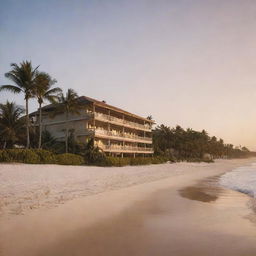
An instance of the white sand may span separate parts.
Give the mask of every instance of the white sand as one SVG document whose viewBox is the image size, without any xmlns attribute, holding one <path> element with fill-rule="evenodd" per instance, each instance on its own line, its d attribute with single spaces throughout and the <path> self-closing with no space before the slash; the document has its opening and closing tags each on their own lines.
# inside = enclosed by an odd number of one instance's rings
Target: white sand
<svg viewBox="0 0 256 256">
<path fill-rule="evenodd" d="M 177 190 L 185 186 L 191 185 L 198 180 L 223 173 L 231 170 L 236 167 L 245 165 L 256 161 L 252 159 L 242 160 L 219 160 L 212 164 L 200 163 L 183 163 L 121 168 L 79 167 L 50 165 L 0 165 L 0 177 L 1 183 L 0 190 L 2 204 L 2 216 L 0 220 L 0 255 L 7 256 L 62 255 L 71 255 L 69 250 L 61 249 L 66 242 L 62 242 L 79 236 L 76 231 L 89 227 L 118 214 L 127 209 L 134 203 L 147 198 L 157 191 L 164 189 L 172 189 L 170 201 L 171 206 L 178 209 L 177 216 L 181 221 L 177 221 L 177 232 L 183 225 L 184 216 L 188 218 L 187 223 L 193 223 L 194 219 L 189 220 L 189 216 L 199 216 L 203 221 L 206 213 L 212 218 L 211 225 L 221 212 L 216 211 L 212 217 L 210 206 L 198 204 L 178 196 Z M 239 216 L 235 215 L 233 221 L 225 226 L 225 222 L 220 224 L 216 229 L 223 234 L 229 228 L 234 234 L 241 233 L 247 233 L 251 227 L 248 220 L 242 219 L 242 225 L 236 225 Z M 221 210 L 222 219 L 230 219 L 229 215 L 225 216 L 225 211 Z M 56 250 L 62 253 L 47 253 L 48 250 Z M 85 255 L 85 251 L 81 250 L 76 255 Z M 59 206 L 52 209 L 47 208 L 52 206 Z M 183 230 L 184 237 L 188 230 Z M 187 216 L 188 208 L 191 213 Z M 70 200 L 61 205 L 66 200 Z M 252 235 L 256 234 L 252 230 Z"/>
<path fill-rule="evenodd" d="M 130 166 L 118 168 L 116 167 L 105 167 L 71 166 L 49 165 L 6 164 L 0 164 L 0 217 L 7 217 L 11 215 L 18 215 L 34 209 L 54 207 L 67 201 L 72 199 L 130 186 L 154 181 L 165 178 L 172 177 L 189 173 L 199 169 L 211 170 L 220 167 L 225 169 L 232 169 L 233 167 L 240 166 L 252 160 L 217 160 L 214 164 L 200 163 L 186 163 L 166 164 L 146 166 Z"/>
</svg>

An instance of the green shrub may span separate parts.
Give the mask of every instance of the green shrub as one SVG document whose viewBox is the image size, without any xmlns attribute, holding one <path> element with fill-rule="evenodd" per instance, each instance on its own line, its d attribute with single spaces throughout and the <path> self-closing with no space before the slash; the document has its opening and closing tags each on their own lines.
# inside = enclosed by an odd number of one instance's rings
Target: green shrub
<svg viewBox="0 0 256 256">
<path fill-rule="evenodd" d="M 137 157 L 135 158 L 131 158 L 130 163 L 130 165 L 148 165 L 152 163 L 152 158 L 150 157 L 144 157 L 146 158 L 141 157 Z"/>
<path fill-rule="evenodd" d="M 159 164 L 167 162 L 169 159 L 162 157 L 135 157 L 137 158 L 127 157 L 122 158 L 120 157 L 106 157 L 105 160 L 100 163 L 94 163 L 95 165 L 106 166 L 116 166 L 118 167 L 130 165 L 134 166 L 139 165 L 140 165 Z"/>
<path fill-rule="evenodd" d="M 118 167 L 125 166 L 130 164 L 130 158 L 113 157 L 106 157 L 104 161 L 102 161 L 100 165 L 103 166 L 116 166 Z"/>
<path fill-rule="evenodd" d="M 38 155 L 40 159 L 40 163 L 45 164 L 53 164 L 57 163 L 56 155 L 52 152 L 47 150 L 41 149 L 35 149 L 34 152 Z"/>
<path fill-rule="evenodd" d="M 101 166 L 116 166 L 118 167 L 130 165 L 140 165 L 159 164 L 164 163 L 168 161 L 173 161 L 168 158 L 160 156 L 150 157 L 135 157 L 137 158 L 127 157 L 122 158 L 120 157 L 108 157 L 103 153 L 99 151 L 94 151 L 89 154 L 85 154 L 84 158 L 79 155 L 68 153 L 61 154 L 57 155 L 53 152 L 41 149 L 7 149 L 5 150 L 0 150 L 0 162 L 17 162 L 35 164 L 51 164 L 74 165 L 80 165 L 85 164 Z"/>
<path fill-rule="evenodd" d="M 104 152 L 98 147 L 95 147 L 93 143 L 93 140 L 89 140 L 91 141 L 87 144 L 85 151 L 84 156 L 85 163 L 91 165 L 104 165 L 104 164 L 106 161 L 106 156 Z"/>
<path fill-rule="evenodd" d="M 164 157 L 158 156 L 156 157 L 152 157 L 152 162 L 150 163 L 155 164 L 160 164 L 168 162 L 168 161 L 173 162 L 175 161 L 171 158 L 171 159 L 168 157 Z"/>
<path fill-rule="evenodd" d="M 40 158 L 33 150 L 27 149 L 8 149 L 2 151 L 2 154 L 5 158 L 1 161 L 6 162 L 17 162 L 35 164 L 40 163 Z"/>
<path fill-rule="evenodd" d="M 131 164 L 131 159 L 127 157 L 125 158 L 119 158 L 119 166 L 126 166 Z"/>
<path fill-rule="evenodd" d="M 21 158 L 24 163 L 36 164 L 40 163 L 40 158 L 37 154 L 37 153 L 32 150 L 24 150 L 22 151 L 18 154 Z"/>
<path fill-rule="evenodd" d="M 210 160 L 204 160 L 204 162 L 209 163 L 214 163 L 214 160 L 212 159 Z"/>
<path fill-rule="evenodd" d="M 197 158 L 189 158 L 185 160 L 188 162 L 195 162 L 200 163 L 201 162 L 212 163 L 215 161 L 211 159 Z"/>
<path fill-rule="evenodd" d="M 8 149 L 4 150 L 0 150 L 0 162 L 16 162 L 34 164 L 56 164 L 54 163 L 69 165 L 80 165 L 84 163 L 84 159 L 80 155 L 70 154 L 64 154 L 56 155 L 53 153 L 49 151 L 41 149 L 40 150 L 36 149 Z"/>
<path fill-rule="evenodd" d="M 95 150 L 93 151 L 86 151 L 84 156 L 84 160 L 86 164 L 91 165 L 101 165 L 105 163 L 106 161 L 106 155 L 102 152 Z"/>
<path fill-rule="evenodd" d="M 69 153 L 66 153 L 62 154 L 56 155 L 57 163 L 63 165 L 80 165 L 84 164 L 84 158 L 82 156 L 74 154 Z"/>
<path fill-rule="evenodd" d="M 0 153 L 0 162 L 12 162 L 13 160 L 6 150 L 1 150 Z"/>
</svg>

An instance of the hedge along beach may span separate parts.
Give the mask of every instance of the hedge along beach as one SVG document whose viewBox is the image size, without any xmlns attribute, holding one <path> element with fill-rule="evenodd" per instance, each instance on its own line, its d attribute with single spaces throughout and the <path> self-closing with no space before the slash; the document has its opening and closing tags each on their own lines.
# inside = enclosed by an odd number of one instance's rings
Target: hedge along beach
<svg viewBox="0 0 256 256">
<path fill-rule="evenodd" d="M 246 166 L 256 159 L 242 159 L 240 160 L 218 160 L 214 163 L 181 163 L 145 166 L 106 168 L 99 167 L 40 165 L 40 172 L 37 165 L 17 164 L 19 165 L 4 164 L 0 165 L 2 202 L 1 209 L 0 251 L 2 256 L 25 255 L 162 255 L 253 255 L 256 251 L 255 239 L 256 231 L 253 217 L 254 213 L 248 206 L 249 197 L 243 194 L 222 188 L 216 191 L 209 185 L 208 192 L 206 184 L 203 192 L 184 197 L 181 192 L 192 187 L 198 188 L 199 183 L 207 178 L 222 174 L 241 166 Z M 208 194 L 217 196 L 213 201 L 201 200 L 202 194 Z"/>
</svg>

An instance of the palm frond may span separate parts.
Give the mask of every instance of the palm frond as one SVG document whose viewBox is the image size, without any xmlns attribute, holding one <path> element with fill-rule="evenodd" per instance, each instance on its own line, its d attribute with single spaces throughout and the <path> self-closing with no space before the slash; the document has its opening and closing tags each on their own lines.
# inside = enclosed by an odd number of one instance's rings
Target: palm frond
<svg viewBox="0 0 256 256">
<path fill-rule="evenodd" d="M 1 86 L 0 87 L 0 91 L 5 91 L 3 90 L 8 91 L 10 91 L 14 93 L 19 93 L 23 90 L 22 89 L 16 86 L 10 85 L 3 85 Z"/>
<path fill-rule="evenodd" d="M 31 97 L 31 91 L 34 85 L 34 81 L 37 70 L 37 68 L 33 69 L 31 62 L 27 61 L 23 61 L 20 65 L 13 63 L 11 65 L 12 69 L 8 72 L 5 75 L 5 77 L 12 81 L 15 85 L 17 87 L 21 89 L 20 91 L 11 89 L 10 90 L 15 93 L 24 92 L 25 94 L 25 98 L 27 98 Z"/>
<path fill-rule="evenodd" d="M 15 103 L 7 101 L 5 104 L 0 104 L 0 136 L 0 141 L 2 137 L 3 138 L 11 145 L 16 141 L 19 136 L 19 135 L 24 128 L 24 119 L 20 118 L 23 113 L 24 113 L 24 109 L 16 105 Z"/>
<path fill-rule="evenodd" d="M 50 102 L 50 103 L 55 104 L 53 103 L 58 103 L 58 96 L 50 95 L 48 96 L 47 96 L 44 98 Z"/>
<path fill-rule="evenodd" d="M 58 103 L 56 104 L 55 109 L 52 114 L 53 117 L 60 113 L 64 113 L 68 114 L 73 113 L 71 114 L 76 114 L 80 115 L 80 112 L 83 108 L 84 107 L 82 103 L 78 101 L 78 96 L 76 92 L 72 89 L 68 89 L 67 93 L 64 95 L 63 93 L 59 94 L 56 98 Z"/>
<path fill-rule="evenodd" d="M 45 93 L 45 97 L 46 96 L 57 94 L 60 94 L 62 91 L 62 89 L 58 87 L 56 87 L 54 88 L 49 90 Z"/>
</svg>

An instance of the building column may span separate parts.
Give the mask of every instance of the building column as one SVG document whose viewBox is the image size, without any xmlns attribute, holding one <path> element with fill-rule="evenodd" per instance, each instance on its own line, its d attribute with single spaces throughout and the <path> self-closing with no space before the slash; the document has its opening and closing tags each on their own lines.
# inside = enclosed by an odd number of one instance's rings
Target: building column
<svg viewBox="0 0 256 256">
<path fill-rule="evenodd" d="M 93 127 L 95 131 L 95 105 L 93 103 Z"/>
<path fill-rule="evenodd" d="M 111 141 L 109 138 L 108 143 L 109 148 L 111 151 Z M 108 129 L 108 133 L 110 133 L 110 123 L 109 122 L 107 123 Z M 108 110 L 108 118 L 110 122 L 110 110 Z"/>
<path fill-rule="evenodd" d="M 95 122 L 95 107 L 94 102 L 92 107 L 93 109 L 93 127 L 94 135 L 92 139 L 93 140 L 93 144 L 95 147 L 95 129 L 96 131 Z"/>
</svg>

